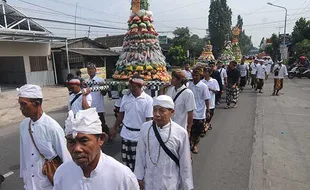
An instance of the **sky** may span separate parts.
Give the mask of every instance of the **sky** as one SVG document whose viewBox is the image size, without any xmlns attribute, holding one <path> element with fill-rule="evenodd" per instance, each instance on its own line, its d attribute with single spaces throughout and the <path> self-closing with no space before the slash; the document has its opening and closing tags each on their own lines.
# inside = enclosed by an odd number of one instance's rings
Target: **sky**
<svg viewBox="0 0 310 190">
<path fill-rule="evenodd" d="M 82 26 L 76 26 L 76 33 L 74 25 L 37 21 L 39 23 L 50 31 L 56 36 L 67 37 L 71 38 L 88 36 L 92 38 L 102 37 L 108 35 L 113 35 L 124 34 L 127 27 L 127 23 L 130 13 L 130 4 L 131 0 L 7 0 L 7 3 L 17 9 L 28 17 L 36 17 L 71 22 L 75 22 L 75 15 L 77 16 L 76 22 L 79 23 L 120 28 L 116 30 Z M 310 0 L 227 0 L 228 5 L 232 10 L 232 24 L 236 24 L 238 15 L 243 16 L 244 29 L 247 35 L 251 36 L 254 46 L 258 47 L 262 38 L 269 38 L 274 33 L 284 33 L 284 26 L 285 10 L 283 9 L 268 5 L 267 2 L 286 7 L 288 10 L 287 33 L 291 33 L 296 22 L 300 17 L 304 17 L 310 20 Z M 157 30 L 162 35 L 173 37 L 172 31 L 179 27 L 189 27 L 191 34 L 196 34 L 203 38 L 206 34 L 206 30 L 208 27 L 208 20 L 210 0 L 149 0 L 150 8 L 154 16 L 154 24 Z"/>
</svg>

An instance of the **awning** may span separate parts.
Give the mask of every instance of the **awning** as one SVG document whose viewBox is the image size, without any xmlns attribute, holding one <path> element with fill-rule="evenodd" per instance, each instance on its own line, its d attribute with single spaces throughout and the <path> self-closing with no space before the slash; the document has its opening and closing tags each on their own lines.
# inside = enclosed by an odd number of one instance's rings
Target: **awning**
<svg viewBox="0 0 310 190">
<path fill-rule="evenodd" d="M 118 56 L 121 54 L 110 50 L 97 48 L 69 48 L 68 51 L 74 53 L 75 53 L 86 56 L 96 56 L 109 57 L 113 57 Z M 62 50 L 65 50 L 65 48 L 62 48 Z"/>
</svg>

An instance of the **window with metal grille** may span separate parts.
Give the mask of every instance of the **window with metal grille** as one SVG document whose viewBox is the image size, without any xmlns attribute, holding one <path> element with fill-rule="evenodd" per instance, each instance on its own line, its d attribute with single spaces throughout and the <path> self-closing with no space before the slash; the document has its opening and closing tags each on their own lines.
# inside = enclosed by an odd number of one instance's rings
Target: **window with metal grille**
<svg viewBox="0 0 310 190">
<path fill-rule="evenodd" d="M 30 66 L 31 72 L 38 71 L 44 71 L 48 70 L 47 63 L 47 56 L 31 56 L 29 57 L 30 61 Z"/>
</svg>

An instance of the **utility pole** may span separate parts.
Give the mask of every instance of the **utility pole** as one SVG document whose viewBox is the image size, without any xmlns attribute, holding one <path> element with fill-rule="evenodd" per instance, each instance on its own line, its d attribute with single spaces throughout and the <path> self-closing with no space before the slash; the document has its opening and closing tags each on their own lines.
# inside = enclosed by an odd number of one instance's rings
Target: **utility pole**
<svg viewBox="0 0 310 190">
<path fill-rule="evenodd" d="M 88 34 L 88 39 L 90 35 L 90 28 L 92 27 L 89 27 Z"/>
<path fill-rule="evenodd" d="M 76 3 L 75 16 L 75 39 L 76 37 L 76 27 L 77 17 L 77 13 L 78 3 Z"/>
</svg>

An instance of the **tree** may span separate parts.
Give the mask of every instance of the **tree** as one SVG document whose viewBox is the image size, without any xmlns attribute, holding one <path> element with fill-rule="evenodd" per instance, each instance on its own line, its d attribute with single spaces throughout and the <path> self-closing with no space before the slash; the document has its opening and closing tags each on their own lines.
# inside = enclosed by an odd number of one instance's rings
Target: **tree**
<svg viewBox="0 0 310 190">
<path fill-rule="evenodd" d="M 223 49 L 224 49 L 224 44 L 225 40 L 228 40 L 230 35 L 231 35 L 231 27 L 232 23 L 231 19 L 232 15 L 232 11 L 231 10 L 227 4 L 227 0 L 212 0 L 210 5 L 209 16 L 209 23 L 208 21 L 210 39 L 213 46 L 213 52 L 216 58 L 217 57 L 218 57 Z"/>
<path fill-rule="evenodd" d="M 304 18 L 303 17 L 296 21 L 295 25 L 293 29 L 292 36 L 292 44 L 294 45 L 298 43 L 299 42 L 303 41 L 305 39 L 310 39 L 310 21 L 308 21 Z"/>
<path fill-rule="evenodd" d="M 178 46 L 178 45 L 182 46 L 184 50 L 187 49 L 190 38 L 190 32 L 188 28 L 189 27 L 180 27 L 182 28 L 177 28 L 173 33 L 175 37 L 173 39 L 173 44 L 174 46 Z"/>
<path fill-rule="evenodd" d="M 279 48 L 279 39 L 277 35 L 276 34 L 272 34 L 271 38 L 270 38 L 271 40 L 272 52 L 273 53 L 269 54 L 272 58 L 274 60 L 278 60 L 278 56 L 280 55 Z"/>
<path fill-rule="evenodd" d="M 170 64 L 173 65 L 182 66 L 186 59 L 186 54 L 182 46 L 178 45 L 179 46 L 174 46 L 170 47 L 169 51 L 169 55 L 172 57 L 173 61 L 174 62 Z"/>
<path fill-rule="evenodd" d="M 190 37 L 189 47 L 190 55 L 192 57 L 198 57 L 201 53 L 203 50 L 206 40 L 199 37 L 198 35 L 194 34 Z"/>
<path fill-rule="evenodd" d="M 198 35 L 194 34 L 191 37 L 190 32 L 188 27 L 184 27 L 180 28 L 177 28 L 173 33 L 175 37 L 173 39 L 173 46 L 181 46 L 185 53 L 188 49 L 191 57 L 195 57 L 199 56 L 203 49 L 205 43 L 205 39 L 201 39 Z"/>
<path fill-rule="evenodd" d="M 309 60 L 310 56 L 310 40 L 306 39 L 302 40 L 304 41 L 299 42 L 293 47 L 294 57 L 296 59 L 300 57 L 301 56 L 306 56 Z"/>
</svg>

